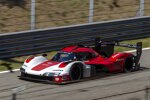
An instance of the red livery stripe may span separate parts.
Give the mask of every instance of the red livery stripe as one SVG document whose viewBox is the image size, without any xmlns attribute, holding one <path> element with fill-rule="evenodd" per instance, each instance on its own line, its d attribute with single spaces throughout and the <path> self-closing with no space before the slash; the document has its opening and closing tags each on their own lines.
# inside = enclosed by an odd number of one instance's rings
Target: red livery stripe
<svg viewBox="0 0 150 100">
<path fill-rule="evenodd" d="M 32 68 L 31 70 L 40 71 L 44 69 L 52 66 L 55 65 L 59 64 L 59 62 L 47 61 L 45 62 L 44 62 Z"/>
<path fill-rule="evenodd" d="M 67 64 L 63 62 L 63 64 L 62 62 L 59 66 L 59 68 L 64 68 Z"/>
<path fill-rule="evenodd" d="M 34 56 L 29 57 L 28 60 L 27 58 L 25 62 L 28 63 L 33 59 L 34 59 Z"/>
</svg>

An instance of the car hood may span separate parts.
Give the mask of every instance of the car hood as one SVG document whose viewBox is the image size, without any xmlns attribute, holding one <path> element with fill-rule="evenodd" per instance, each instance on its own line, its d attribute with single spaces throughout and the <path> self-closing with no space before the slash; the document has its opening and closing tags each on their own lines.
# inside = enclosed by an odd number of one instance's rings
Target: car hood
<svg viewBox="0 0 150 100">
<path fill-rule="evenodd" d="M 60 64 L 60 62 L 56 62 L 48 60 L 48 61 L 43 62 L 37 65 L 32 67 L 31 70 L 36 71 L 41 71 L 47 69 L 49 69 L 55 66 L 56 65 Z"/>
<path fill-rule="evenodd" d="M 25 63 L 22 67 L 24 70 L 25 68 L 25 73 L 37 75 L 42 75 L 47 72 L 52 72 L 56 73 L 61 72 L 62 74 L 63 70 L 64 69 L 59 68 L 59 65 L 63 62 L 57 62 L 49 60 L 45 61 L 44 61 L 38 64 L 34 64 L 32 63 L 27 64 Z"/>
</svg>

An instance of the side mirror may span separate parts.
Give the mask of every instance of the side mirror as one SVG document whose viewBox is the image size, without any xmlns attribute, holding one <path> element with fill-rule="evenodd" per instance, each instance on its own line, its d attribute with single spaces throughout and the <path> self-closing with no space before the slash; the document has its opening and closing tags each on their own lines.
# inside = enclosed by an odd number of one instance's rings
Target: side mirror
<svg viewBox="0 0 150 100">
<path fill-rule="evenodd" d="M 46 57 L 48 55 L 46 54 L 42 54 L 43 57 Z"/>
</svg>

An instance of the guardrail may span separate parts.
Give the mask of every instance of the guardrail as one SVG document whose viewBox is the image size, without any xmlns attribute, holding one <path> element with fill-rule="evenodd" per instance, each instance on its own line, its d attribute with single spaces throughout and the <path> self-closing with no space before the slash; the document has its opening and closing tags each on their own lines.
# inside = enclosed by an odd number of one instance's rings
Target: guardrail
<svg viewBox="0 0 150 100">
<path fill-rule="evenodd" d="M 142 38 L 146 37 L 150 37 L 150 15 L 146 17 L 133 18 L 118 20 L 110 21 L 93 23 L 91 24 L 86 24 L 69 26 L 56 28 L 46 29 L 31 31 L 20 32 L 14 33 L 4 34 L 0 35 L 0 59 L 13 57 L 22 56 L 33 54 L 42 53 L 50 51 L 57 50 L 63 47 L 68 45 L 79 44 L 93 45 L 94 43 L 94 38 L 99 37 L 103 40 L 107 40 L 108 39 L 121 41 L 126 40 Z"/>
</svg>

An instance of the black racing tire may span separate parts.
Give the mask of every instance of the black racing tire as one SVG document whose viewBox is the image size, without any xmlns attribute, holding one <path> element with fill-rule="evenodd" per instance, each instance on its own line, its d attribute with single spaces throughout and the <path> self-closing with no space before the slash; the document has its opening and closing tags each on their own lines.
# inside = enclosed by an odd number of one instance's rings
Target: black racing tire
<svg viewBox="0 0 150 100">
<path fill-rule="evenodd" d="M 25 77 L 25 73 L 21 72 L 20 71 L 20 76 L 21 78 Z"/>
<path fill-rule="evenodd" d="M 71 79 L 72 80 L 80 80 L 83 76 L 83 72 L 82 68 L 83 70 L 83 65 L 79 63 L 75 63 L 77 64 L 73 64 L 70 70 L 70 74 L 69 72 Z"/>
<path fill-rule="evenodd" d="M 133 64 L 134 66 L 134 61 L 133 57 L 127 57 L 124 64 L 124 72 L 130 72 L 134 71 L 134 67 Z"/>
</svg>

